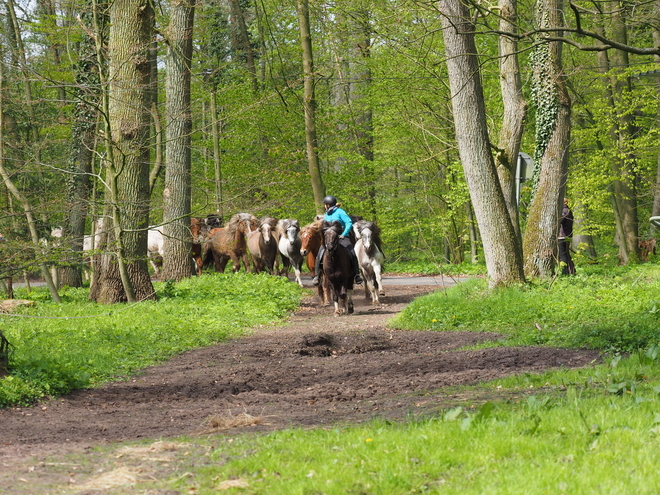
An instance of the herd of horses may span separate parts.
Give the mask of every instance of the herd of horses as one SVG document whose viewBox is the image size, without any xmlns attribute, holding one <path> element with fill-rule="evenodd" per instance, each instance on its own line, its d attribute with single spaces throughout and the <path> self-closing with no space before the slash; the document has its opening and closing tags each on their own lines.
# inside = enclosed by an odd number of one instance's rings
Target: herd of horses
<svg viewBox="0 0 660 495">
<path fill-rule="evenodd" d="M 314 274 L 317 257 L 321 247 L 325 246 L 317 294 L 325 306 L 334 302 L 336 315 L 353 313 L 352 295 L 355 275 L 349 252 L 338 243 L 344 227 L 338 222 L 328 223 L 319 215 L 310 223 L 301 227 L 299 220 L 288 218 L 280 220 L 267 216 L 260 219 L 249 213 L 237 213 L 223 226 L 222 221 L 215 214 L 204 218 L 193 217 L 190 222 L 191 244 L 191 254 L 197 275 L 201 275 L 204 268 L 213 265 L 216 272 L 224 272 L 230 260 L 235 273 L 243 267 L 247 273 L 266 272 L 271 275 L 288 276 L 292 267 L 296 282 L 302 287 L 301 273 L 304 265 Z M 375 305 L 380 304 L 379 297 L 383 295 L 382 272 L 384 257 L 379 228 L 373 223 L 358 217 L 353 217 L 353 228 L 350 234 L 360 271 L 364 281 L 365 296 Z M 155 275 L 159 275 L 165 257 L 163 228 L 154 226 L 148 229 L 147 256 L 153 266 Z M 102 217 L 94 225 L 94 233 L 83 238 L 83 249 L 90 257 L 93 252 L 102 250 L 104 223 Z M 55 243 L 62 235 L 61 228 L 54 228 L 51 233 Z M 0 235 L 0 243 L 5 239 Z"/>
<path fill-rule="evenodd" d="M 205 219 L 195 218 L 191 219 L 192 253 L 199 275 L 205 267 L 213 266 L 216 272 L 224 272 L 230 260 L 234 272 L 238 272 L 242 266 L 247 273 L 266 272 L 271 275 L 287 276 L 293 267 L 295 281 L 302 287 L 301 273 L 304 265 L 313 273 L 320 247 L 325 245 L 318 295 L 324 305 L 334 303 L 336 315 L 353 313 L 352 293 L 355 274 L 348 252 L 338 242 L 343 228 L 338 222 L 326 223 L 321 216 L 302 228 L 298 220 L 289 218 L 279 220 L 269 216 L 260 219 L 249 213 L 236 213 L 225 226 L 212 225 Z M 365 295 L 375 305 L 380 303 L 379 299 L 384 293 L 382 282 L 382 267 L 385 259 L 380 238 L 380 230 L 375 224 L 355 216 L 351 235 L 365 286 Z M 150 259 L 155 253 L 162 257 L 162 243 L 149 242 Z M 150 233 L 152 239 L 157 239 L 159 235 Z"/>
</svg>

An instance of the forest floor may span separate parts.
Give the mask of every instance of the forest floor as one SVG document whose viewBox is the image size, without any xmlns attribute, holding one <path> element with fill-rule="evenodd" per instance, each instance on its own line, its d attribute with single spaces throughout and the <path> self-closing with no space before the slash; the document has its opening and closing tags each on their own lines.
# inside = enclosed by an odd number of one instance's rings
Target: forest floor
<svg viewBox="0 0 660 495">
<path fill-rule="evenodd" d="M 333 317 L 333 308 L 320 306 L 316 297 L 308 296 L 297 312 L 282 325 L 255 328 L 249 335 L 217 345 L 187 352 L 146 370 L 127 381 L 109 383 L 100 388 L 82 390 L 29 407 L 0 408 L 0 493 L 47 493 L 38 489 L 39 476 L 28 477 L 36 461 L 60 453 L 88 451 L 96 446 L 142 439 L 161 439 L 210 431 L 213 418 L 253 417 L 260 420 L 228 430 L 227 434 L 266 431 L 291 427 L 326 427 L 333 424 L 360 423 L 377 417 L 397 421 L 434 414 L 453 406 L 475 407 L 488 400 L 507 400 L 511 394 L 489 386 L 466 390 L 456 386 L 476 384 L 506 376 L 563 367 L 583 367 L 599 359 L 599 352 L 540 347 L 464 349 L 477 343 L 502 337 L 493 333 L 468 332 L 399 331 L 388 328 L 387 322 L 417 296 L 442 288 L 436 285 L 402 285 L 391 283 L 378 306 L 371 306 L 360 289 L 355 292 L 355 313 L 349 316 Z M 30 485 L 24 491 L 17 489 L 17 477 Z"/>
</svg>

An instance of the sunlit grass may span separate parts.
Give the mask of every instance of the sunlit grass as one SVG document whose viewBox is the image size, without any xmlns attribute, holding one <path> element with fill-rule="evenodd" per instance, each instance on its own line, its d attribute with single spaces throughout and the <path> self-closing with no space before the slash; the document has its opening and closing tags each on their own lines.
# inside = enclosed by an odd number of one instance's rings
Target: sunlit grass
<svg viewBox="0 0 660 495">
<path fill-rule="evenodd" d="M 660 267 L 636 267 L 594 275 L 586 274 L 489 291 L 485 279 L 473 279 L 445 291 L 418 298 L 394 320 L 393 325 L 405 329 L 444 331 L 459 330 L 498 332 L 507 336 L 500 344 L 510 345 L 549 345 L 563 347 L 582 347 L 615 351 L 631 351 L 660 342 Z"/>
<path fill-rule="evenodd" d="M 139 369 L 164 360 L 172 355 L 237 336 L 256 325 L 275 322 L 297 307 L 301 296 L 301 289 L 284 278 L 238 274 L 211 274 L 185 280 L 176 284 L 155 284 L 160 296 L 159 302 L 147 301 L 138 304 L 100 305 L 87 301 L 87 290 L 62 291 L 63 304 L 53 304 L 42 290 L 17 295 L 38 300 L 36 307 L 22 310 L 20 317 L 2 316 L 0 327 L 12 345 L 11 376 L 0 381 L 0 405 L 27 402 L 46 395 L 56 394 L 127 376 Z"/>
</svg>

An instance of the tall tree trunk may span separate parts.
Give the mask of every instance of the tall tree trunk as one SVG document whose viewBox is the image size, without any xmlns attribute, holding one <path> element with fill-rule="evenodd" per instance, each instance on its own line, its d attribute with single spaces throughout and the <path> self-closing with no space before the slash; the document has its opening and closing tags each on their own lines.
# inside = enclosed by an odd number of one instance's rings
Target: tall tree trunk
<svg viewBox="0 0 660 495">
<path fill-rule="evenodd" d="M 194 16 L 194 0 L 170 0 L 170 23 L 168 33 L 169 40 L 167 58 L 166 90 L 167 102 L 166 107 L 167 135 L 163 222 L 164 248 L 163 278 L 177 281 L 190 276 L 192 271 L 190 222 L 191 202 L 191 143 L 192 121 L 190 102 L 190 91 L 191 75 L 190 68 L 192 53 L 192 36 Z"/>
<path fill-rule="evenodd" d="M 660 216 L 660 144 L 658 147 L 656 162 L 656 181 L 653 193 L 653 204 L 651 216 Z M 660 28 L 655 27 L 653 31 L 653 39 L 655 46 L 660 46 Z M 660 103 L 660 77 L 656 77 L 656 89 L 658 96 L 658 102 Z M 651 224 L 649 233 L 652 237 L 655 235 L 658 229 L 654 224 Z M 658 106 L 658 113 L 656 118 L 658 127 L 660 127 L 660 104 Z M 655 63 L 660 63 L 660 56 L 656 55 L 654 58 Z"/>
<path fill-rule="evenodd" d="M 547 42 L 538 45 L 535 53 L 534 74 L 537 117 L 535 165 L 538 169 L 536 188 L 530 207 L 523 243 L 523 248 L 525 259 L 525 274 L 529 277 L 550 277 L 554 272 L 558 250 L 558 236 L 560 217 L 567 177 L 571 103 L 566 87 L 561 60 L 562 47 L 560 42 Z M 536 10 L 540 26 L 548 28 L 558 28 L 562 26 L 562 13 L 563 5 L 561 0 L 542 0 Z"/>
<path fill-rule="evenodd" d="M 621 74 L 629 65 L 627 52 L 620 50 L 613 50 L 611 54 L 611 64 L 610 73 L 615 72 L 610 78 L 610 86 L 614 103 L 613 110 L 619 115 L 613 121 L 612 136 L 618 151 L 612 159 L 613 183 L 613 192 L 621 222 L 621 232 L 618 239 L 619 245 L 619 257 L 621 264 L 626 264 L 639 261 L 640 257 L 638 232 L 639 224 L 637 212 L 636 167 L 633 145 L 633 117 L 630 112 L 623 111 L 625 96 L 631 92 L 630 78 Z M 627 44 L 627 29 L 624 15 L 625 9 L 622 3 L 615 1 L 607 3 L 611 12 L 612 30 L 612 38 L 616 41 Z"/>
<path fill-rule="evenodd" d="M 519 222 L 518 209 L 516 193 L 516 171 L 520 146 L 524 128 L 524 122 L 527 106 L 522 94 L 522 85 L 518 61 L 518 45 L 515 38 L 502 34 L 498 37 L 499 47 L 500 84 L 503 103 L 503 119 L 499 137 L 498 152 L 496 156 L 496 162 L 498 174 L 509 214 L 519 241 L 520 249 L 522 249 L 522 240 Z M 500 14 L 499 28 L 501 32 L 516 33 L 517 9 L 517 0 L 499 0 Z"/>
<path fill-rule="evenodd" d="M 334 89 L 333 103 L 338 107 L 342 107 L 344 118 L 338 127 L 342 134 L 341 138 L 351 145 L 350 151 L 361 157 L 361 166 L 355 169 L 361 174 L 361 186 L 366 195 L 365 211 L 369 211 L 372 219 L 377 220 L 376 193 L 374 162 L 373 111 L 367 99 L 372 82 L 372 77 L 370 65 L 372 28 L 369 21 L 370 13 L 364 5 L 356 5 L 341 15 L 341 21 L 334 24 L 346 27 L 336 33 L 335 69 L 340 79 Z M 346 157 L 340 157 L 340 163 L 348 162 Z"/>
<path fill-rule="evenodd" d="M 483 243 L 485 260 L 491 287 L 524 281 L 522 259 L 516 245 L 516 236 L 506 205 L 491 152 L 486 122 L 486 114 L 473 26 L 470 20 L 470 13 L 466 5 L 460 0 L 441 0 L 438 4 L 442 19 L 442 27 L 451 95 L 455 129 L 459 153 Z"/>
<path fill-rule="evenodd" d="M 63 286 L 82 287 L 83 242 L 90 197 L 90 179 L 93 167 L 98 114 L 99 92 L 99 72 L 94 41 L 87 35 L 81 42 L 80 57 L 75 69 L 76 77 L 74 120 L 72 131 L 70 159 L 67 181 L 67 203 L 68 221 L 64 229 L 64 237 L 68 245 L 71 259 L 70 263 L 60 269 L 60 282 Z M 82 18 L 91 21 L 91 15 L 88 13 Z M 85 22 L 91 26 L 92 22 Z M 97 36 L 104 36 L 102 32 Z"/>
<path fill-rule="evenodd" d="M 305 119 L 305 129 L 308 166 L 315 203 L 320 209 L 325 193 L 325 189 L 320 170 L 318 155 L 318 143 L 316 131 L 316 110 L 314 68 L 309 16 L 309 7 L 308 0 L 297 0 L 298 15 L 301 39 L 304 86 L 303 103 Z"/>
<path fill-rule="evenodd" d="M 149 217 L 149 141 L 150 105 L 149 88 L 151 84 L 149 54 L 154 18 L 151 1 L 146 0 L 117 0 L 110 6 L 109 67 L 109 90 L 106 116 L 110 129 L 107 164 L 108 201 L 112 208 L 112 241 L 116 247 L 116 263 L 111 262 L 107 256 L 99 268 L 98 280 L 99 290 L 93 294 L 97 302 L 103 303 L 130 302 L 155 298 L 146 261 L 147 230 Z"/>
</svg>

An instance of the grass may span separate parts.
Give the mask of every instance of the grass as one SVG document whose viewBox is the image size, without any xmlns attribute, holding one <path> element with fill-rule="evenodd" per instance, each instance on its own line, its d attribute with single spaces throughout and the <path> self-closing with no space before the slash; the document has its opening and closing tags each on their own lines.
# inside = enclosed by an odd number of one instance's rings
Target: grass
<svg viewBox="0 0 660 495">
<path fill-rule="evenodd" d="M 89 466 L 105 465 L 109 471 L 131 469 L 142 474 L 129 488 L 124 484 L 106 489 L 105 494 L 133 494 L 172 490 L 201 495 L 224 493 L 277 494 L 384 494 L 440 493 L 445 494 L 656 493 L 660 477 L 656 460 L 660 439 L 660 369 L 657 352 L 637 354 L 586 370 L 563 370 L 546 374 L 515 377 L 463 389 L 467 392 L 497 391 L 509 395 L 508 400 L 471 407 L 469 402 L 435 415 L 399 423 L 376 420 L 363 424 L 305 430 L 294 428 L 265 435 L 245 434 L 236 437 L 217 434 L 171 440 L 169 459 L 154 454 L 155 461 L 130 459 L 120 453 L 131 449 L 155 452 L 159 447 L 155 442 L 101 448 L 86 460 Z M 101 475 L 90 472 L 90 482 Z"/>
<path fill-rule="evenodd" d="M 188 279 L 177 284 L 155 284 L 160 297 L 159 302 L 144 302 L 134 305 L 106 306 L 88 302 L 86 289 L 62 291 L 62 304 L 53 304 L 45 290 L 33 290 L 30 294 L 18 292 L 17 297 L 37 299 L 36 307 L 22 310 L 19 316 L 2 316 L 0 329 L 12 345 L 10 376 L 0 380 L 0 406 L 30 403 L 45 396 L 65 393 L 74 388 L 85 388 L 108 380 L 128 377 L 137 370 L 162 361 L 173 355 L 240 335 L 256 325 L 269 324 L 280 319 L 297 307 L 302 293 L 298 286 L 281 277 L 212 274 Z"/>
<path fill-rule="evenodd" d="M 347 425 L 307 430 L 296 428 L 265 434 L 230 435 L 220 432 L 168 440 L 165 451 L 160 438 L 138 443 L 104 446 L 88 452 L 59 458 L 52 468 L 79 465 L 79 478 L 90 488 L 102 486 L 104 494 L 180 493 L 205 494 L 401 494 L 424 493 L 461 494 L 527 494 L 656 493 L 660 478 L 656 459 L 660 441 L 660 335 L 657 317 L 660 307 L 659 267 L 651 264 L 642 267 L 581 269 L 578 276 L 489 292 L 481 280 L 471 280 L 447 291 L 419 298 L 396 320 L 396 326 L 434 331 L 481 330 L 501 332 L 507 343 L 582 346 L 608 351 L 606 362 L 589 368 L 522 375 L 459 389 L 465 402 L 437 413 L 399 423 L 376 420 L 360 425 Z M 148 326 L 150 333 L 164 321 L 173 321 L 184 330 L 194 321 L 221 321 L 222 309 L 209 316 L 195 302 L 220 300 L 219 305 L 234 303 L 245 290 L 247 299 L 260 298 L 259 280 L 238 277 L 216 282 L 204 279 L 166 288 L 173 294 L 152 305 L 160 308 L 140 324 L 128 318 L 129 330 L 109 319 L 97 333 L 119 336 L 111 342 L 139 342 L 129 335 L 161 315 L 171 315 Z M 299 293 L 294 283 L 281 287 L 276 282 L 272 289 L 285 301 L 272 309 L 272 319 L 294 306 Z M 223 330 L 201 338 L 190 335 L 166 346 L 156 359 L 163 359 L 166 353 L 226 336 Z M 129 362 L 100 373 L 93 364 L 86 370 L 99 381 L 127 373 L 137 365 Z M 48 331 L 62 340 L 58 348 L 72 348 L 85 324 L 68 331 Z M 70 296 L 71 309 L 39 304 L 43 312 L 69 314 L 72 308 L 89 305 L 79 295 Z M 502 400 L 484 403 L 483 397 L 504 396 Z M 203 294 L 206 290 L 215 291 L 215 296 Z M 138 458 L 135 452 L 151 452 Z M 98 307 L 99 314 L 111 308 Z M 30 481 L 30 472 L 21 475 Z"/>
<path fill-rule="evenodd" d="M 531 284 L 490 291 L 484 279 L 472 279 L 447 292 L 439 292 L 417 299 L 395 318 L 393 325 L 405 329 L 443 331 L 462 330 L 498 332 L 506 336 L 495 345 L 543 345 L 598 349 L 609 351 L 629 352 L 660 343 L 660 266 L 652 265 L 609 270 L 605 273 L 586 273 L 572 277 L 560 277 L 554 281 Z"/>
</svg>

